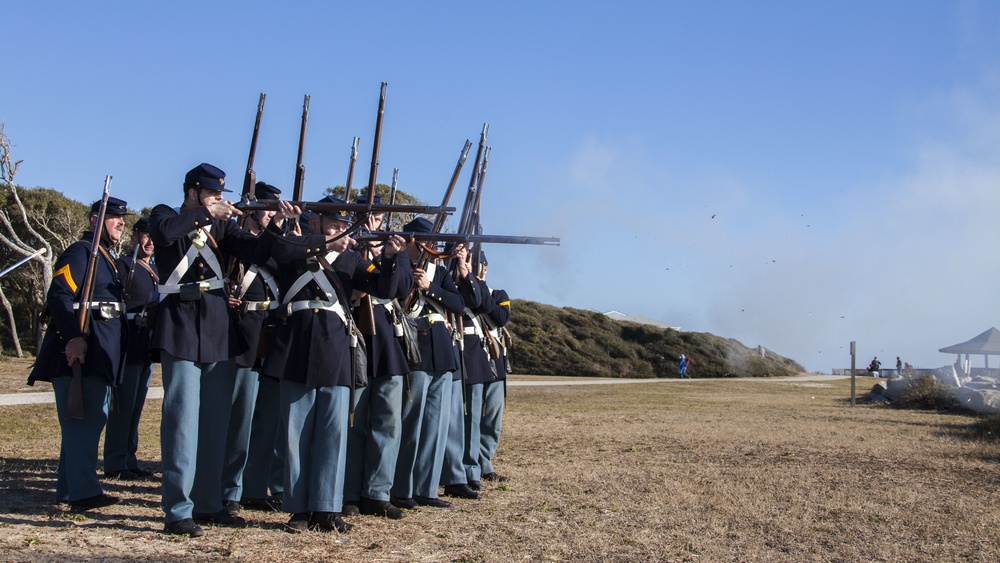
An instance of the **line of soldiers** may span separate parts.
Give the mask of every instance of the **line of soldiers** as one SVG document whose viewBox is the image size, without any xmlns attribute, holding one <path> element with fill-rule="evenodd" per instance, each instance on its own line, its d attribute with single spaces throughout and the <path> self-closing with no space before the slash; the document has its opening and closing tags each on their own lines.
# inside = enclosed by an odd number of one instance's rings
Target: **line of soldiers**
<svg viewBox="0 0 1000 563">
<path fill-rule="evenodd" d="M 306 212 L 279 198 L 279 189 L 258 181 L 255 197 L 280 201 L 277 210 L 250 213 L 239 226 L 234 219 L 243 214 L 224 198 L 225 172 L 205 162 L 186 173 L 182 206 L 159 205 L 133 226 L 133 256 L 116 260 L 110 250 L 123 236 L 127 203 L 109 197 L 91 301 L 80 303 L 78 283 L 85 275 L 100 203 L 91 208 L 91 229 L 60 256 L 46 302 L 51 321 L 28 382 L 52 381 L 62 435 L 56 496 L 78 512 L 116 504 L 120 499 L 104 493 L 96 472 L 99 438 L 105 429 L 104 476 L 127 480 L 151 477 L 137 462 L 138 427 L 153 362 L 161 363 L 164 392 L 161 423 L 162 503 L 167 533 L 199 537 L 204 523 L 245 527 L 240 508 L 282 510 L 291 515 L 285 529 L 347 532 L 352 526 L 341 517 L 362 514 L 402 519 L 407 508 L 452 506 L 437 494 L 478 500 L 482 481 L 507 481 L 491 466 L 501 431 L 507 368 L 503 327 L 509 320 L 510 302 L 506 292 L 487 287 L 485 255 L 479 272 L 473 272 L 468 249 L 458 244 L 441 256 L 455 265 L 450 271 L 439 259 L 414 268 L 422 249 L 417 242 L 396 236 L 361 251 L 345 233 L 351 218 L 346 212 Z M 67 416 L 73 363 L 83 368 L 84 418 Z M 365 298 L 370 298 L 375 330 L 361 334 L 354 317 L 365 314 Z M 82 335 L 74 317 L 81 306 L 95 314 L 90 332 Z M 431 232 L 431 222 L 418 217 L 403 227 L 406 232 Z M 373 215 L 366 228 L 380 230 L 381 216 Z M 344 203 L 331 195 L 322 202 Z"/>
</svg>

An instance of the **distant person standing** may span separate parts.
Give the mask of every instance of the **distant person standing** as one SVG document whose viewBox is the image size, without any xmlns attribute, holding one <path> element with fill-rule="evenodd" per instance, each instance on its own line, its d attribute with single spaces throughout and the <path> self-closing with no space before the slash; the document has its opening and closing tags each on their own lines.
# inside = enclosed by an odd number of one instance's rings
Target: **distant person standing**
<svg viewBox="0 0 1000 563">
<path fill-rule="evenodd" d="M 897 375 L 903 375 L 903 363 L 900 358 L 901 357 L 897 356 L 896 361 L 896 365 Z"/>
<path fill-rule="evenodd" d="M 879 377 L 880 369 L 881 364 L 877 357 L 874 357 L 868 368 L 873 377 Z"/>
<path fill-rule="evenodd" d="M 690 360 L 681 353 L 680 359 L 678 365 L 678 369 L 679 375 L 681 379 L 687 378 L 689 379 L 690 377 L 687 372 L 690 364 Z"/>
</svg>

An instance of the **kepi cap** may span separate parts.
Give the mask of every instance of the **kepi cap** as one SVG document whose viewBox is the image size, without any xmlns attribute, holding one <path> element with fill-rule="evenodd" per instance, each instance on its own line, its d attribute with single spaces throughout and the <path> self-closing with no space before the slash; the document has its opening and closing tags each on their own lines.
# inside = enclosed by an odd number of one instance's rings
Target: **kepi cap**
<svg viewBox="0 0 1000 563">
<path fill-rule="evenodd" d="M 107 205 L 105 213 L 106 216 L 124 216 L 129 214 L 127 204 L 123 199 L 108 196 Z M 90 210 L 91 215 L 99 213 L 101 202 L 100 200 L 93 203 Z"/>
<path fill-rule="evenodd" d="M 416 217 L 405 225 L 404 225 L 402 230 L 405 232 L 422 233 L 430 233 L 433 227 L 432 223 L 428 220 L 422 217 Z"/>
<path fill-rule="evenodd" d="M 257 200 L 278 200 L 281 193 L 280 189 L 274 186 L 261 181 L 256 183 L 254 190 L 254 193 Z"/>
<path fill-rule="evenodd" d="M 185 174 L 184 187 L 187 188 L 206 189 L 224 192 L 231 192 L 231 190 L 225 188 L 225 172 L 211 164 L 206 163 L 202 163 Z"/>
<path fill-rule="evenodd" d="M 347 222 L 350 220 L 350 214 L 346 211 L 324 211 L 314 210 L 314 213 L 327 218 Z M 330 195 L 325 197 L 316 203 L 319 203 L 347 204 L 344 200 L 335 196 Z"/>
</svg>

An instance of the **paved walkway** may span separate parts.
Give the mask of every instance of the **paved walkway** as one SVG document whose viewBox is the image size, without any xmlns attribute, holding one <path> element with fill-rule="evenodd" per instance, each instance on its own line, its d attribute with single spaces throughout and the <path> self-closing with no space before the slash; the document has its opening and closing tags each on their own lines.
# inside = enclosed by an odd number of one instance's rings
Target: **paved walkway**
<svg viewBox="0 0 1000 563">
<path fill-rule="evenodd" d="M 575 379 L 549 378 L 542 376 L 535 380 L 526 381 L 520 380 L 508 380 L 508 386 L 517 387 L 594 385 L 628 384 L 645 383 L 689 383 L 703 380 L 693 379 L 662 378 L 644 379 L 588 378 Z M 24 405 L 29 404 L 54 404 L 54 394 L 50 392 L 34 392 L 28 393 L 0 394 L 0 406 Z M 800 376 L 773 378 L 739 378 L 740 381 L 771 382 L 814 382 L 831 381 L 849 378 L 851 376 L 811 374 Z M 153 387 L 148 390 L 147 399 L 163 399 L 163 387 Z"/>
</svg>

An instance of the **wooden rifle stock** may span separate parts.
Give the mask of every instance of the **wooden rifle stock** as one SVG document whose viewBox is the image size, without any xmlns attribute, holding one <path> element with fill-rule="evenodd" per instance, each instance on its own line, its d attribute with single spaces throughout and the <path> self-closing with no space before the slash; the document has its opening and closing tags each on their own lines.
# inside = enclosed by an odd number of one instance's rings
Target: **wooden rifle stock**
<svg viewBox="0 0 1000 563">
<path fill-rule="evenodd" d="M 98 257 L 100 252 L 100 245 L 103 235 L 104 223 L 112 176 L 106 177 L 104 190 L 94 229 L 91 251 L 83 284 L 81 289 L 78 313 L 78 325 L 81 336 L 86 341 L 90 329 L 91 315 L 90 304 L 93 296 Z M 85 419 L 82 365 L 76 361 L 72 365 L 72 376 L 69 388 L 65 417 L 69 419 Z"/>
<path fill-rule="evenodd" d="M 309 107 L 310 97 L 308 94 L 304 96 L 304 100 L 299 139 L 295 177 L 293 188 L 293 200 L 301 202 L 304 185 L 304 178 L 305 168 L 303 163 L 304 147 Z"/>
</svg>

